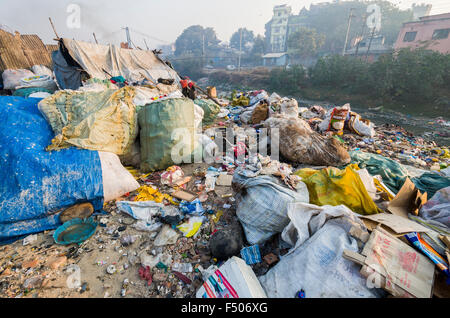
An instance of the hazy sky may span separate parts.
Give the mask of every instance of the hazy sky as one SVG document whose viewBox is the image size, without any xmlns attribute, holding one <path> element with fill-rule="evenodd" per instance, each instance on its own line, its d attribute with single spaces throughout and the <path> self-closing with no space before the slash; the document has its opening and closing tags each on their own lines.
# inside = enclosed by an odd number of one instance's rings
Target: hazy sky
<svg viewBox="0 0 450 318">
<path fill-rule="evenodd" d="M 129 26 L 131 30 L 131 39 L 135 45 L 145 48 L 144 38 L 152 49 L 160 44 L 167 44 L 175 41 L 177 37 L 186 27 L 196 24 L 214 28 L 220 40 L 228 42 L 232 34 L 240 27 L 245 27 L 253 31 L 257 34 L 264 34 L 264 26 L 271 18 L 273 5 L 287 4 L 292 7 L 293 13 L 297 14 L 304 5 L 308 9 L 310 4 L 324 2 L 324 0 L 193 0 L 81 0 L 74 1 L 65 0 L 0 0 L 0 26 L 9 31 L 16 30 L 23 34 L 31 33 L 39 35 L 46 44 L 56 44 L 53 40 L 54 34 L 49 23 L 48 16 L 52 18 L 59 36 L 88 41 L 93 41 L 92 33 L 95 32 L 100 43 L 116 43 L 126 40 L 125 32 L 122 27 Z M 391 0 L 402 8 L 409 8 L 413 2 L 422 2 L 433 4 L 431 14 L 450 12 L 450 0 Z M 81 29 L 71 29 L 67 27 L 67 21 L 70 14 L 67 10 L 69 4 L 76 4 L 80 5 Z"/>
</svg>

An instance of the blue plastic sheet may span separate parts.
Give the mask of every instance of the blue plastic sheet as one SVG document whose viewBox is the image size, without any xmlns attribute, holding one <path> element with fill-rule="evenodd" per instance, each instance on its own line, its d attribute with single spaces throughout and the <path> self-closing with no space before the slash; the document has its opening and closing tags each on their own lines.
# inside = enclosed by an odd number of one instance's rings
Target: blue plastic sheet
<svg viewBox="0 0 450 318">
<path fill-rule="evenodd" d="M 0 109 L 2 113 L 2 119 L 0 123 L 0 164 L 1 169 L 0 188 L 0 244 L 9 243 L 26 235 L 56 228 L 60 225 L 59 214 L 62 210 L 74 204 L 88 201 L 92 203 L 96 211 L 101 210 L 103 203 L 103 191 L 101 162 L 97 151 L 82 150 L 75 148 L 70 148 L 59 151 L 46 152 L 45 148 L 54 136 L 51 128 L 38 110 L 37 105 L 41 99 L 4 96 L 0 96 Z"/>
</svg>

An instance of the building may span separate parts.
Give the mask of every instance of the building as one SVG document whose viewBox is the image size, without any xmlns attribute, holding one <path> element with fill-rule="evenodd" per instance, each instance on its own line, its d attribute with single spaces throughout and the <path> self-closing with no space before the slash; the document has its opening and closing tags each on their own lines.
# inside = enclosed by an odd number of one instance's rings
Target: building
<svg viewBox="0 0 450 318">
<path fill-rule="evenodd" d="M 46 46 L 37 35 L 30 34 L 22 35 L 17 31 L 13 34 L 0 29 L 0 74 L 7 69 L 17 69 L 30 68 L 34 65 L 39 65 L 41 64 L 51 68 L 52 66 L 51 52 L 52 48 Z"/>
<path fill-rule="evenodd" d="M 431 4 L 422 4 L 418 5 L 414 4 L 412 5 L 413 17 L 413 21 L 417 21 L 421 18 L 419 17 L 429 16 L 432 6 Z"/>
<path fill-rule="evenodd" d="M 450 31 L 450 13 L 420 17 L 418 21 L 413 21 L 404 23 L 402 28 L 399 33 L 397 40 L 394 45 L 394 49 L 409 48 L 417 48 L 422 47 L 442 53 L 446 54 L 450 53 L 450 39 L 449 35 Z"/>
<path fill-rule="evenodd" d="M 266 38 L 268 42 L 268 50 L 275 53 L 284 52 L 286 51 L 286 46 L 288 27 L 289 18 L 292 13 L 292 7 L 285 5 L 279 5 L 274 7 L 273 12 L 273 16 L 271 20 L 266 25 Z"/>
<path fill-rule="evenodd" d="M 372 41 L 370 40 L 370 36 L 363 38 L 359 37 L 354 39 L 351 43 L 351 48 L 346 50 L 345 55 L 348 56 L 353 56 L 361 58 L 365 58 L 367 55 L 367 61 L 372 62 L 376 61 L 381 55 L 388 54 L 393 52 L 392 46 L 387 45 L 383 42 L 385 42 L 385 36 L 378 35 L 373 37 Z"/>
<path fill-rule="evenodd" d="M 263 66 L 270 67 L 282 66 L 286 66 L 288 64 L 288 60 L 289 58 L 287 53 L 283 52 L 281 53 L 269 53 L 263 56 Z"/>
<path fill-rule="evenodd" d="M 275 6 L 273 10 L 273 17 L 265 26 L 265 35 L 267 52 L 272 53 L 279 53 L 287 51 L 287 42 L 291 34 L 303 27 L 309 27 L 307 23 L 307 19 L 319 13 L 320 9 L 330 4 L 331 3 L 325 2 L 324 3 L 312 4 L 311 3 L 309 11 L 303 6 L 298 15 L 292 14 L 292 8 L 286 4 Z"/>
</svg>

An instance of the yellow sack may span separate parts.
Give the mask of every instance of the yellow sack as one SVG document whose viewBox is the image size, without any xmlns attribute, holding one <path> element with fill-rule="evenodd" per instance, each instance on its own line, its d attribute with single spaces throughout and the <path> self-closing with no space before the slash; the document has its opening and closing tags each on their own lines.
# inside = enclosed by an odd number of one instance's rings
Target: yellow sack
<svg viewBox="0 0 450 318">
<path fill-rule="evenodd" d="M 120 155 L 128 153 L 138 134 L 137 115 L 133 99 L 136 93 L 134 87 L 126 86 L 118 90 L 108 89 L 99 92 L 91 91 L 84 91 L 61 90 L 39 102 L 38 107 L 41 112 L 49 123 L 55 135 L 46 151 L 58 150 L 74 146 L 85 149 L 111 152 Z"/>
<path fill-rule="evenodd" d="M 301 177 L 303 182 L 307 185 L 310 197 L 310 203 L 315 204 L 320 206 L 325 205 L 337 206 L 343 204 L 355 212 L 364 215 L 368 215 L 382 212 L 376 205 L 370 197 L 365 187 L 356 171 L 358 169 L 356 165 L 350 165 L 343 170 L 333 167 L 317 170 L 307 168 L 299 170 L 293 174 Z"/>
</svg>

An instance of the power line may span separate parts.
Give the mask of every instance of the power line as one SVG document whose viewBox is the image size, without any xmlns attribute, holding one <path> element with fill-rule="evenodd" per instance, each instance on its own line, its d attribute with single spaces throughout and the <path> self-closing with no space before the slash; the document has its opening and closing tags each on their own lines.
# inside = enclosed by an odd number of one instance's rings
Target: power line
<svg viewBox="0 0 450 318">
<path fill-rule="evenodd" d="M 153 40 L 154 40 L 164 43 L 169 44 L 171 43 L 165 40 L 160 39 L 153 36 L 151 36 L 145 33 L 140 31 L 133 28 L 131 28 L 129 29 L 136 33 L 141 34 L 139 35 L 144 36 Z"/>
</svg>

